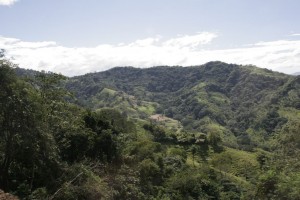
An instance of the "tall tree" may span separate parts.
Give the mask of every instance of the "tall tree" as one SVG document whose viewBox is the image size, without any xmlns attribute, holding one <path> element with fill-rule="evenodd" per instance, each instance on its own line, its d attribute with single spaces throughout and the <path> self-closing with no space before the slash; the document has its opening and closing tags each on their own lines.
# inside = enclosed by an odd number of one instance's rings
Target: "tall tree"
<svg viewBox="0 0 300 200">
<path fill-rule="evenodd" d="M 0 183 L 0 187 L 6 190 L 16 187 L 24 180 L 29 191 L 32 189 L 35 183 L 34 180 L 39 181 L 35 185 L 39 185 L 41 182 L 46 183 L 45 177 L 43 177 L 45 172 L 52 168 L 57 161 L 55 142 L 53 137 L 48 128 L 47 121 L 43 121 L 44 117 L 46 113 L 43 104 L 43 100 L 37 91 L 29 84 L 14 75 L 14 71 L 9 62 L 1 61 L 0 68 L 0 137 L 4 139 L 0 143 L 0 160 L 1 164 Z M 17 177 L 20 182 L 16 183 L 11 182 L 13 177 Z"/>
</svg>

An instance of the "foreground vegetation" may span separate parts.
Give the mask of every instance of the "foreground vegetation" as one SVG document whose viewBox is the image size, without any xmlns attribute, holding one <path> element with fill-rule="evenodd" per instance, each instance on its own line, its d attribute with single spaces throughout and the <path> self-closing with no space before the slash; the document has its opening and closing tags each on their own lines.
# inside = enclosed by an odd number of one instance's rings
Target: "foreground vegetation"
<svg viewBox="0 0 300 200">
<path fill-rule="evenodd" d="M 174 67 L 160 67 L 143 70 L 131 68 L 117 68 L 103 73 L 91 74 L 70 79 L 58 74 L 30 72 L 14 68 L 10 62 L 1 59 L 0 68 L 0 158 L 0 188 L 16 195 L 23 199 L 300 199 L 300 167 L 299 155 L 300 143 L 300 100 L 299 77 L 293 77 L 249 66 L 245 67 L 216 62 L 201 66 L 188 68 Z"/>
</svg>

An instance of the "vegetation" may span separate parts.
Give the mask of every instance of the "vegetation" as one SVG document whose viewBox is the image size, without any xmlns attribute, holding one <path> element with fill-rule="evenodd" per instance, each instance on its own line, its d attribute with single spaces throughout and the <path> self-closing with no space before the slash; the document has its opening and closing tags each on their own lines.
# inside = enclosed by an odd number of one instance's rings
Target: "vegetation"
<svg viewBox="0 0 300 200">
<path fill-rule="evenodd" d="M 300 146 L 300 77 L 290 76 L 251 66 L 241 66 L 216 62 L 208 63 L 204 65 L 185 68 L 181 67 L 156 67 L 147 69 L 123 68 L 115 68 L 108 71 L 70 78 L 49 72 L 40 72 L 28 71 L 17 68 L 7 60 L 1 59 L 0 64 L 0 160 L 0 189 L 26 199 L 192 199 L 300 199 L 300 165 L 299 156 Z"/>
</svg>

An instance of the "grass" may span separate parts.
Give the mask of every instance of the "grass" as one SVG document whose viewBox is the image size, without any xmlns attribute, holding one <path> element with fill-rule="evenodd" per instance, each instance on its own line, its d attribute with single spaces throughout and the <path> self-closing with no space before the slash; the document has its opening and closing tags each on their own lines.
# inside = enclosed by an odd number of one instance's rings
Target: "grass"
<svg viewBox="0 0 300 200">
<path fill-rule="evenodd" d="M 244 69 L 249 70 L 250 70 L 250 74 L 265 75 L 263 76 L 275 77 L 282 78 L 283 73 L 277 72 L 275 72 L 271 70 L 263 68 L 261 68 L 251 65 L 246 65 L 248 66 L 243 66 Z"/>
<path fill-rule="evenodd" d="M 253 185 L 245 179 L 246 178 L 236 176 L 232 174 L 228 173 L 224 171 L 220 171 L 219 169 L 213 167 L 209 167 L 212 169 L 216 172 L 222 174 L 220 175 L 227 178 L 231 181 L 237 183 L 244 188 L 244 187 L 249 188 L 253 187 Z"/>
<path fill-rule="evenodd" d="M 200 167 L 201 167 L 201 162 L 203 162 L 199 160 L 201 160 L 199 156 L 196 154 L 194 158 L 194 163 L 193 160 L 192 153 L 190 152 L 188 152 L 186 162 L 187 165 L 191 167 L 197 167 L 195 168 Z"/>
<path fill-rule="evenodd" d="M 100 93 L 101 94 L 102 93 L 106 93 L 110 95 L 115 95 L 116 93 L 116 91 L 108 88 L 104 88 Z"/>
<path fill-rule="evenodd" d="M 258 165 L 258 162 L 256 160 L 256 154 L 230 148 L 225 148 L 225 151 L 222 153 L 226 153 L 225 152 L 230 154 L 233 160 L 233 169 L 236 170 L 235 168 L 243 162 L 248 161 L 245 163 L 252 163 L 254 167 Z M 252 182 L 248 181 L 246 177 L 237 175 L 236 173 L 232 173 L 231 171 L 226 171 L 221 169 L 221 168 L 214 166 L 210 163 L 210 168 L 216 172 L 216 174 L 218 174 L 223 177 L 228 179 L 233 182 L 236 183 L 244 188 L 249 188 L 253 187 Z M 203 162 L 198 154 L 195 155 L 194 161 L 193 162 L 192 153 L 188 151 L 186 163 L 189 167 L 201 168 Z M 213 159 L 216 154 L 212 153 L 209 153 L 209 157 L 206 159 L 209 160 Z"/>
<path fill-rule="evenodd" d="M 219 106 L 223 105 L 225 104 L 226 106 L 230 105 L 230 99 L 224 95 L 220 93 L 216 92 L 212 92 L 210 93 L 211 97 L 210 97 L 213 101 L 215 103 Z"/>
<path fill-rule="evenodd" d="M 280 108 L 279 112 L 280 116 L 284 117 L 290 120 L 292 119 L 299 120 L 300 122 L 300 114 L 299 110 L 297 110 L 293 108 L 288 108 L 289 107 L 285 108 Z"/>
<path fill-rule="evenodd" d="M 257 160 L 257 156 L 256 153 L 248 152 L 230 148 L 226 147 L 224 151 L 218 154 L 214 154 L 210 162 L 211 166 L 220 170 L 238 177 L 242 177 L 246 179 L 251 181 L 256 179 L 259 172 L 259 164 Z"/>
<path fill-rule="evenodd" d="M 256 154 L 251 152 L 248 152 L 236 149 L 226 147 L 225 150 L 225 152 L 227 152 L 234 158 L 238 161 L 238 160 L 241 161 L 247 161 L 256 166 L 258 165 L 258 163 L 256 159 Z"/>
<path fill-rule="evenodd" d="M 156 104 L 154 103 L 143 101 L 142 101 L 140 106 L 137 106 L 137 110 L 141 112 L 146 113 L 148 115 L 150 115 L 154 114 L 156 109 L 155 110 Z"/>
</svg>

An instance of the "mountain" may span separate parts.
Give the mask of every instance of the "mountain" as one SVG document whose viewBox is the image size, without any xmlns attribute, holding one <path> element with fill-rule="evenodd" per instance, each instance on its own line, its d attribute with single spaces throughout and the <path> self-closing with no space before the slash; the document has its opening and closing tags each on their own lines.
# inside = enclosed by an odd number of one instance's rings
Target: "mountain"
<svg viewBox="0 0 300 200">
<path fill-rule="evenodd" d="M 250 150 L 256 147 L 266 147 L 266 143 L 273 138 L 275 133 L 279 132 L 290 116 L 297 117 L 300 107 L 300 78 L 251 66 L 245 66 L 215 62 L 210 62 L 201 66 L 185 67 L 174 67 L 162 66 L 143 69 L 128 67 L 119 67 L 103 72 L 88 74 L 71 78 L 67 81 L 65 87 L 74 93 L 80 103 L 93 109 L 99 109 L 104 107 L 117 108 L 130 117 L 148 120 L 151 115 L 160 114 L 176 121 L 182 125 L 185 131 L 207 134 L 213 130 L 219 133 L 227 146 Z M 182 137 L 182 132 L 176 130 L 174 134 L 177 138 Z"/>
<path fill-rule="evenodd" d="M 296 72 L 291 75 L 297 76 L 300 75 L 300 72 Z"/>
<path fill-rule="evenodd" d="M 300 166 L 299 158 L 300 148 L 299 76 L 291 76 L 252 66 L 244 66 L 215 62 L 193 67 L 173 67 L 163 66 L 144 69 L 121 67 L 98 73 L 93 73 L 71 78 L 49 72 L 38 72 L 13 68 L 10 62 L 0 62 L 0 135 L 3 139 L 0 143 L 0 189 L 18 196 L 22 199 L 181 199 L 288 199 L 299 200 Z"/>
</svg>

